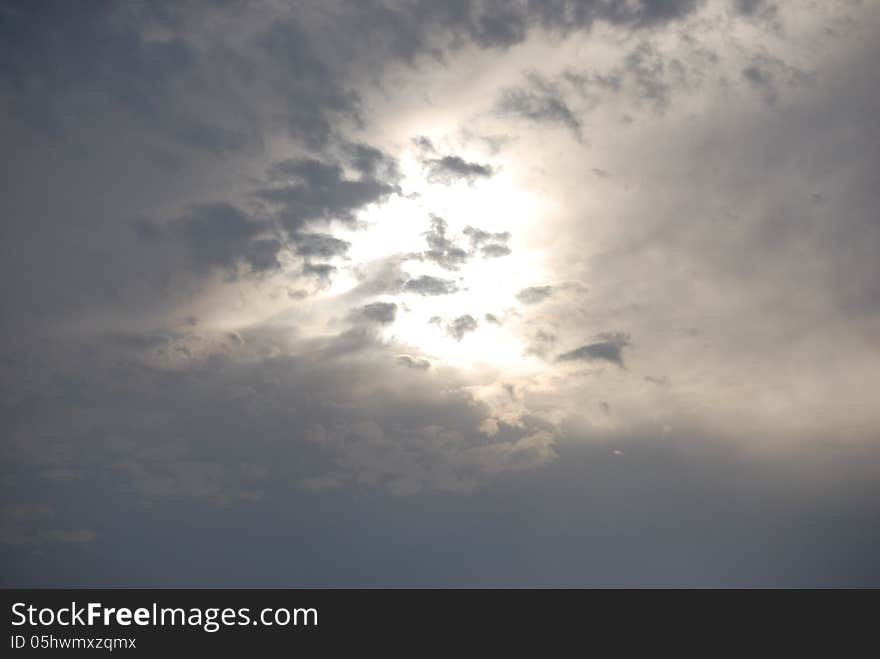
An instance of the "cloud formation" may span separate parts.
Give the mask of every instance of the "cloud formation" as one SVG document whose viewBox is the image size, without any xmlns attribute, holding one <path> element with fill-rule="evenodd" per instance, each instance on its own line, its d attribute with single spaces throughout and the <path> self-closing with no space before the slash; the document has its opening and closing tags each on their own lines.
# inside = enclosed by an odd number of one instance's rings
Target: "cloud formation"
<svg viewBox="0 0 880 659">
<path fill-rule="evenodd" d="M 454 281 L 439 278 L 427 275 L 423 275 L 409 280 L 404 284 L 403 291 L 425 296 L 449 295 L 457 290 L 457 286 Z"/>
<path fill-rule="evenodd" d="M 557 357 L 557 361 L 606 361 L 621 367 L 624 366 L 622 350 L 631 344 L 629 335 L 621 332 L 599 334 L 596 338 L 600 340 L 561 354 Z"/>
<path fill-rule="evenodd" d="M 3 585 L 277 585 L 279 573 L 288 585 L 871 585 L 879 582 L 873 539 L 878 500 L 876 376 L 880 248 L 876 63 L 880 13 L 869 3 L 777 3 L 764 0 L 632 0 L 519 2 L 333 2 L 317 4 L 157 3 L 135 0 L 127 4 L 46 2 L 9 5 L 0 18 L 0 127 L 6 158 L 0 249 L 0 417 L 2 421 L 0 537 Z M 143 548 L 160 543 L 181 560 L 161 565 Z M 241 561 L 261 546 L 261 561 Z"/>
<path fill-rule="evenodd" d="M 465 160 L 458 156 L 445 156 L 441 158 L 427 160 L 428 170 L 428 180 L 435 182 L 443 183 L 448 185 L 458 180 L 464 180 L 471 183 L 479 178 L 488 178 L 494 173 L 490 166 Z"/>
</svg>

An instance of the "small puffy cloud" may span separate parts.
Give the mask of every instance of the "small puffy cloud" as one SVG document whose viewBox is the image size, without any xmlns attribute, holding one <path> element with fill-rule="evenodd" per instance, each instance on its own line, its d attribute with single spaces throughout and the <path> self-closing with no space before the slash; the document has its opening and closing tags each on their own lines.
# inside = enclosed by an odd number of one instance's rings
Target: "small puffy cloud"
<svg viewBox="0 0 880 659">
<path fill-rule="evenodd" d="M 446 295 L 454 293 L 458 290 L 455 282 L 427 275 L 408 280 L 403 287 L 405 292 L 409 292 L 425 296 Z"/>
<path fill-rule="evenodd" d="M 347 143 L 345 149 L 351 156 L 351 166 L 364 177 L 370 179 L 378 179 L 388 181 L 397 181 L 400 177 L 397 160 L 375 147 L 361 143 Z"/>
<path fill-rule="evenodd" d="M 469 256 L 468 252 L 456 245 L 447 235 L 447 223 L 440 217 L 432 216 L 430 230 L 424 234 L 429 247 L 422 255 L 447 269 L 454 270 L 464 263 Z"/>
<path fill-rule="evenodd" d="M 448 185 L 460 180 L 472 182 L 479 178 L 487 178 L 492 176 L 495 171 L 488 165 L 467 161 L 458 156 L 453 155 L 427 160 L 428 180 Z"/>
<path fill-rule="evenodd" d="M 460 316 L 447 325 L 447 333 L 458 341 L 461 341 L 466 334 L 474 331 L 477 329 L 478 325 L 477 321 L 471 315 L 468 314 Z"/>
<path fill-rule="evenodd" d="M 413 357 L 409 355 L 399 355 L 396 359 L 396 363 L 402 366 L 416 370 L 426 370 L 430 368 L 431 364 L 428 360 L 421 358 Z"/>
<path fill-rule="evenodd" d="M 317 233 L 300 233 L 292 235 L 292 242 L 295 244 L 297 253 L 302 256 L 327 258 L 344 255 L 351 246 L 349 242 L 337 238 L 329 234 Z"/>
<path fill-rule="evenodd" d="M 334 266 L 326 263 L 316 263 L 305 262 L 300 272 L 305 276 L 314 277 L 318 282 L 320 286 L 326 286 L 330 284 L 330 276 L 338 269 Z"/>
<path fill-rule="evenodd" d="M 506 256 L 511 253 L 511 249 L 505 245 L 497 244 L 491 244 L 485 245 L 481 248 L 481 252 L 484 257 L 491 258 L 496 258 Z"/>
<path fill-rule="evenodd" d="M 396 303 L 382 302 L 374 302 L 354 310 L 350 313 L 352 319 L 381 324 L 390 324 L 394 322 L 398 307 Z"/>
<path fill-rule="evenodd" d="M 598 341 L 590 344 L 584 345 L 571 351 L 561 354 L 557 357 L 557 361 L 605 361 L 623 367 L 623 349 L 631 344 L 629 335 L 621 332 L 615 333 L 604 333 L 597 336 Z"/>
<path fill-rule="evenodd" d="M 469 239 L 473 247 L 477 247 L 486 243 L 505 243 L 509 241 L 511 237 L 510 232 L 504 232 L 492 233 L 472 226 L 468 226 L 462 231 Z"/>
<path fill-rule="evenodd" d="M 554 287 L 550 285 L 544 285 L 542 286 L 534 286 L 525 288 L 519 291 L 515 296 L 517 300 L 524 304 L 531 305 L 540 303 L 550 297 L 554 291 Z"/>
<path fill-rule="evenodd" d="M 424 153 L 433 153 L 436 151 L 435 147 L 433 143 L 428 137 L 424 136 L 416 136 L 411 140 L 415 147 Z"/>
</svg>

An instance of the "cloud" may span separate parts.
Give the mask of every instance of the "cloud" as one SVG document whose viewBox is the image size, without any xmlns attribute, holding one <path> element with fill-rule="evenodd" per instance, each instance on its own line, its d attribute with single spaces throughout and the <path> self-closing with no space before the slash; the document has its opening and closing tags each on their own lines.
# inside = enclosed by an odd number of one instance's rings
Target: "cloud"
<svg viewBox="0 0 880 659">
<path fill-rule="evenodd" d="M 27 546 L 49 544 L 79 544 L 92 542 L 96 536 L 95 532 L 84 529 L 68 529 L 55 527 L 56 510 L 52 505 L 39 503 L 5 503 L 0 506 L 0 544 L 14 546 Z"/>
<path fill-rule="evenodd" d="M 570 129 L 579 140 L 582 136 L 582 123 L 564 99 L 561 91 L 556 86 L 537 75 L 533 74 L 529 78 L 526 87 L 507 88 L 503 90 L 495 105 L 496 112 L 503 116 L 518 117 L 536 123 L 560 124 Z"/>
<path fill-rule="evenodd" d="M 226 203 L 209 203 L 195 206 L 184 216 L 171 223 L 171 231 L 187 244 L 198 268 L 206 270 L 214 267 L 233 269 L 238 261 L 246 262 L 254 272 L 259 272 L 277 269 L 280 265 L 277 257 L 283 246 L 278 240 L 271 238 L 257 238 L 269 230 L 268 226 L 253 219 L 236 206 Z"/>
<path fill-rule="evenodd" d="M 484 257 L 491 258 L 499 258 L 511 254 L 511 249 L 505 245 L 497 244 L 489 244 L 481 247 L 481 253 Z"/>
<path fill-rule="evenodd" d="M 326 263 L 317 263 L 305 262 L 302 267 L 301 271 L 302 275 L 314 277 L 318 281 L 321 286 L 325 286 L 329 285 L 331 276 L 338 269 L 334 265 Z"/>
<path fill-rule="evenodd" d="M 505 232 L 491 233 L 472 226 L 466 226 L 463 232 L 470 240 L 473 247 L 477 247 L 485 243 L 490 242 L 499 244 L 508 242 L 511 237 L 510 232 Z"/>
<path fill-rule="evenodd" d="M 750 16 L 759 16 L 765 18 L 775 18 L 777 14 L 778 10 L 776 3 L 769 0 L 733 0 L 734 7 L 743 14 Z"/>
<path fill-rule="evenodd" d="M 624 348 L 631 345 L 629 334 L 617 332 L 618 333 L 606 333 L 596 336 L 601 340 L 590 344 L 584 345 L 571 351 L 561 354 L 557 357 L 557 361 L 607 361 L 623 368 L 623 356 L 622 352 Z"/>
<path fill-rule="evenodd" d="M 305 257 L 315 257 L 330 258 L 334 256 L 343 256 L 349 249 L 352 244 L 328 234 L 314 233 L 298 233 L 293 235 L 292 241 L 295 245 L 298 254 Z"/>
<path fill-rule="evenodd" d="M 636 30 L 649 28 L 685 17 L 699 5 L 698 0 L 642 0 L 638 2 L 623 0 L 572 3 L 558 0 L 512 4 L 491 1 L 445 3 L 441 6 L 426 0 L 399 5 L 363 5 L 355 3 L 348 22 L 379 38 L 395 59 L 411 62 L 424 53 L 435 55 L 460 48 L 470 42 L 482 48 L 506 49 L 522 42 L 532 28 L 542 28 L 547 32 L 563 34 L 590 29 L 596 21 L 602 21 Z"/>
<path fill-rule="evenodd" d="M 431 228 L 425 235 L 430 250 L 423 253 L 423 257 L 435 262 L 445 268 L 451 270 L 457 270 L 471 257 L 479 253 L 485 258 L 496 258 L 509 255 L 512 250 L 505 244 L 511 237 L 509 232 L 491 233 L 469 226 L 463 230 L 463 234 L 468 238 L 470 245 L 470 251 L 466 250 L 449 237 L 447 232 L 448 226 L 445 220 L 437 216 L 432 216 L 431 223 Z M 491 240 L 498 242 L 486 243 Z"/>
<path fill-rule="evenodd" d="M 416 370 L 426 370 L 430 368 L 431 364 L 428 360 L 407 355 L 400 355 L 396 358 L 396 362 L 401 365 Z"/>
<path fill-rule="evenodd" d="M 55 132 L 64 129 L 67 123 L 62 110 L 77 91 L 89 90 L 147 118 L 163 114 L 160 99 L 171 97 L 175 84 L 197 64 L 197 50 L 182 37 L 174 34 L 158 39 L 147 39 L 129 17 L 118 15 L 119 21 L 108 20 L 106 8 L 96 5 L 74 9 L 65 3 L 52 3 L 41 7 L 23 6 L 4 13 L 4 38 L 0 56 L 3 87 L 18 91 L 12 97 L 17 114 L 39 129 Z M 65 66 L 60 69 L 53 63 L 64 60 Z"/>
<path fill-rule="evenodd" d="M 442 279 L 427 275 L 423 275 L 416 278 L 408 280 L 402 289 L 406 292 L 410 292 L 425 296 L 447 295 L 455 292 L 459 289 L 454 281 Z"/>
<path fill-rule="evenodd" d="M 880 290 L 876 64 L 879 13 L 871 3 L 826 4 L 818 10 L 758 0 L 547 2 L 300 2 L 294 11 L 275 3 L 23 3 L 3 13 L 0 43 L 0 120 L 8 193 L 1 196 L 0 416 L 4 426 L 1 527 L 7 585 L 272 585 L 280 574 L 318 587 L 372 584 L 607 585 L 758 584 L 862 584 L 876 580 L 877 562 L 863 531 L 877 518 L 876 304 Z M 160 568 L 138 537 L 176 542 L 180 563 Z M 469 344 L 481 348 L 478 366 L 459 367 Z M 267 550 L 259 561 L 241 561 L 255 545 Z M 779 514 L 793 520 L 780 541 Z M 112 547 L 118 563 L 94 561 Z M 629 333 L 592 334 L 602 327 L 626 328 Z M 464 529 L 466 550 L 447 529 Z M 741 558 L 786 556 L 773 564 Z"/>
<path fill-rule="evenodd" d="M 554 287 L 550 285 L 544 285 L 540 286 L 534 286 L 525 288 L 519 291 L 516 295 L 516 299 L 522 303 L 528 305 L 532 305 L 540 303 L 550 297 L 554 291 Z"/>
<path fill-rule="evenodd" d="M 401 176 L 397 160 L 381 150 L 368 144 L 348 142 L 345 146 L 345 150 L 349 153 L 352 167 L 364 178 L 392 182 L 398 181 Z"/>
<path fill-rule="evenodd" d="M 441 426 L 427 425 L 404 434 L 387 430 L 373 422 L 367 421 L 333 428 L 317 425 L 310 428 L 309 437 L 315 445 L 336 455 L 335 467 L 329 474 L 350 483 L 381 484 L 394 496 L 414 495 L 428 488 L 444 491 L 463 492 L 472 490 L 482 481 L 497 475 L 531 469 L 552 461 L 555 457 L 553 436 L 546 432 L 520 433 L 511 441 L 490 441 L 486 438 L 468 437 L 457 431 Z"/>
<path fill-rule="evenodd" d="M 374 302 L 352 311 L 351 317 L 355 319 L 361 319 L 369 322 L 381 324 L 389 324 L 393 323 L 396 317 L 398 307 L 396 303 L 380 302 Z"/>
<path fill-rule="evenodd" d="M 459 180 L 464 180 L 470 183 L 479 178 L 487 178 L 493 175 L 493 169 L 487 165 L 466 161 L 458 156 L 445 156 L 441 158 L 427 160 L 428 172 L 428 180 L 449 185 Z"/>
<path fill-rule="evenodd" d="M 354 91 L 345 87 L 321 56 L 319 51 L 320 45 L 315 44 L 307 28 L 290 15 L 284 18 L 275 18 L 263 32 L 260 39 L 262 48 L 271 65 L 267 77 L 274 82 L 278 91 L 286 104 L 286 118 L 288 130 L 291 136 L 311 147 L 318 148 L 325 146 L 334 134 L 334 123 L 341 119 L 356 120 L 359 116 L 360 99 Z"/>
<path fill-rule="evenodd" d="M 437 263 L 446 269 L 455 270 L 467 260 L 469 256 L 468 252 L 458 246 L 447 237 L 447 223 L 440 217 L 432 216 L 430 229 L 425 235 L 429 250 L 424 253 L 425 257 Z"/>
<path fill-rule="evenodd" d="M 458 341 L 461 341 L 467 333 L 475 331 L 478 326 L 477 320 L 468 314 L 457 317 L 457 318 L 447 325 L 447 333 Z"/>
<path fill-rule="evenodd" d="M 309 354 L 320 361 L 337 359 L 342 357 L 349 358 L 358 354 L 370 351 L 375 348 L 381 347 L 373 328 L 362 326 L 357 326 L 339 334 L 316 338 L 307 342 Z"/>
<path fill-rule="evenodd" d="M 409 279 L 408 275 L 403 271 L 403 264 L 407 259 L 407 255 L 393 255 L 354 267 L 354 273 L 359 282 L 350 292 L 348 297 L 360 299 L 386 294 L 393 294 L 401 292 Z"/>
<path fill-rule="evenodd" d="M 291 231 L 298 231 L 309 222 L 327 222 L 334 220 L 353 224 L 356 212 L 370 204 L 382 201 L 399 190 L 393 181 L 373 178 L 369 167 L 363 164 L 363 159 L 355 161 L 367 169 L 356 179 L 347 179 L 340 164 L 309 158 L 296 158 L 273 163 L 268 170 L 268 176 L 276 185 L 262 188 L 254 192 L 254 196 L 277 207 L 279 220 Z"/>
<path fill-rule="evenodd" d="M 545 357 L 552 347 L 557 341 L 557 336 L 550 332 L 540 330 L 532 336 L 526 349 L 526 354 L 535 355 L 541 357 Z"/>
<path fill-rule="evenodd" d="M 742 76 L 752 87 L 760 92 L 767 104 L 772 105 L 777 102 L 782 87 L 787 86 L 791 87 L 812 82 L 812 77 L 800 70 L 787 64 L 780 59 L 764 54 L 759 54 L 752 57 L 750 63 L 742 69 Z"/>
</svg>

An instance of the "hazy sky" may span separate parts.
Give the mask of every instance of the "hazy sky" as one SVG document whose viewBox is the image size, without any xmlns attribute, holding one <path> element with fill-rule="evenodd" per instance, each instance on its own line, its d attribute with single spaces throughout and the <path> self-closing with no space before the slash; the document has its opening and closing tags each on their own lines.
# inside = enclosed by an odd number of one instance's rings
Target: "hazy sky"
<svg viewBox="0 0 880 659">
<path fill-rule="evenodd" d="M 2 585 L 229 586 L 880 586 L 880 5 L 870 0 L 605 0 L 266 2 L 132 2 L 0 2 L 0 138 L 2 142 L 0 372 L 0 552 Z"/>
</svg>

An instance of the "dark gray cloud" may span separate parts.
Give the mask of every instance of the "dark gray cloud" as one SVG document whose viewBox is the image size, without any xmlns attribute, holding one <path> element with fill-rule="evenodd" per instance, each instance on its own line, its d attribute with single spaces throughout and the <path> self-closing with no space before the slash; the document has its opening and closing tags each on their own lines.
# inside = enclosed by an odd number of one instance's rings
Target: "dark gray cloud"
<svg viewBox="0 0 880 659">
<path fill-rule="evenodd" d="M 784 88 L 791 87 L 812 82 L 811 76 L 795 67 L 789 65 L 780 59 L 763 54 L 752 56 L 750 64 L 742 69 L 742 77 L 755 89 L 760 92 L 766 102 L 770 105 L 775 104 Z"/>
<path fill-rule="evenodd" d="M 313 148 L 320 148 L 327 144 L 335 132 L 334 123 L 342 119 L 358 121 L 360 99 L 354 91 L 345 87 L 322 58 L 307 29 L 294 16 L 281 20 L 273 20 L 262 36 L 261 43 L 271 62 L 277 69 L 272 77 L 286 104 L 286 118 L 289 131 L 293 137 Z"/>
<path fill-rule="evenodd" d="M 550 83 L 535 75 L 531 75 L 527 87 L 504 89 L 496 103 L 496 111 L 502 115 L 518 117 L 538 123 L 560 124 L 570 129 L 579 140 L 582 135 L 582 123 L 575 112 L 569 107 L 560 90 Z"/>
<path fill-rule="evenodd" d="M 249 136 L 243 132 L 221 126 L 212 125 L 191 120 L 174 131 L 174 136 L 181 144 L 205 150 L 219 156 L 241 150 L 248 144 Z"/>
<path fill-rule="evenodd" d="M 412 61 L 422 53 L 436 54 L 448 48 L 459 48 L 469 41 L 483 48 L 508 48 L 523 41 L 532 26 L 559 34 L 588 29 L 598 20 L 636 29 L 647 28 L 684 17 L 700 4 L 699 0 L 643 0 L 632 2 L 626 0 L 567 2 L 563 0 L 546 0 L 541 2 L 505 3 L 494 0 L 436 3 L 429 0 L 418 0 L 407 4 L 356 4 L 349 21 L 380 37 L 392 56 L 407 61 Z"/>
<path fill-rule="evenodd" d="M 462 340 L 466 334 L 474 331 L 478 328 L 478 324 L 475 318 L 468 314 L 456 318 L 447 325 L 447 333 L 458 341 Z"/>
<path fill-rule="evenodd" d="M 89 543 L 95 540 L 96 534 L 89 529 L 69 529 L 57 528 L 57 524 L 54 520 L 56 513 L 54 506 L 38 503 L 5 503 L 0 506 L 0 545 L 30 548 L 50 544 L 72 545 Z M 62 476 L 61 480 L 66 480 L 63 471 L 56 470 L 54 473 Z"/>
<path fill-rule="evenodd" d="M 393 323 L 396 317 L 398 307 L 396 303 L 380 302 L 373 302 L 352 311 L 351 317 L 357 320 L 363 320 L 384 325 Z"/>
<path fill-rule="evenodd" d="M 337 269 L 335 265 L 324 263 L 314 263 L 306 261 L 303 265 L 301 271 L 303 275 L 316 278 L 322 286 L 329 285 L 331 276 Z"/>
<path fill-rule="evenodd" d="M 329 234 L 313 233 L 297 233 L 292 236 L 292 241 L 295 245 L 297 253 L 305 257 L 315 257 L 330 258 L 334 256 L 340 256 L 345 254 L 352 245 L 348 242 L 337 238 Z"/>
<path fill-rule="evenodd" d="M 525 288 L 519 291 L 516 295 L 517 300 L 524 304 L 531 305 L 540 303 L 550 297 L 554 292 L 554 287 L 550 285 L 543 285 L 541 286 L 534 286 Z"/>
<path fill-rule="evenodd" d="M 695 7 L 696 2 L 585 2 L 570 6 L 562 2 L 509 4 L 492 2 L 435 3 L 421 0 L 411 3 L 341 3 L 327 10 L 331 17 L 320 39 L 315 39 L 314 12 L 307 8 L 277 16 L 269 12 L 247 12 L 236 3 L 222 3 L 206 7 L 185 5 L 172 8 L 141 1 L 130 11 L 95 3 L 74 10 L 66 2 L 47 2 L 4 12 L 0 75 L 13 94 L 15 112 L 34 125 L 59 128 L 75 93 L 88 88 L 149 119 L 150 124 L 186 144 L 219 153 L 262 139 L 252 113 L 242 110 L 239 89 L 271 94 L 283 108 L 289 135 L 315 149 L 329 144 L 340 121 L 362 122 L 360 95 L 346 84 L 338 62 L 326 52 L 334 47 L 351 62 L 361 60 L 371 69 L 390 60 L 412 61 L 421 54 L 439 55 L 470 41 L 484 48 L 508 47 L 522 41 L 532 25 L 563 32 L 589 28 L 597 19 L 639 28 L 683 17 Z M 204 13 L 211 13 L 216 25 L 233 26 L 249 20 L 255 37 L 244 44 L 201 31 L 199 43 L 191 36 L 204 26 Z M 199 103 L 177 103 L 179 96 L 188 96 Z M 220 106 L 207 102 L 220 96 L 227 102 Z M 146 38 L 150 28 L 163 38 Z M 233 120 L 247 129 L 241 131 L 230 125 Z M 63 70 L 53 65 L 56 61 L 66 61 Z"/>
<path fill-rule="evenodd" d="M 103 95 L 141 115 L 152 116 L 161 114 L 163 102 L 173 93 L 174 83 L 193 67 L 197 58 L 196 49 L 176 34 L 166 39 L 147 40 L 140 31 L 140 25 L 129 16 L 113 22 L 107 7 L 97 3 L 87 3 L 80 7 L 61 2 L 48 2 L 37 5 L 28 3 L 4 8 L 0 29 L 0 80 L 7 92 L 6 99 L 21 118 L 38 128 L 53 131 L 64 130 L 63 104 L 74 93 L 87 89 Z"/>
<path fill-rule="evenodd" d="M 470 252 L 462 247 L 447 234 L 448 226 L 445 220 L 436 216 L 432 216 L 430 229 L 425 235 L 429 248 L 422 256 L 450 270 L 456 270 L 470 258 L 477 254 L 481 255 L 485 258 L 496 258 L 509 255 L 512 250 L 505 244 L 511 237 L 509 232 L 491 233 L 468 225 L 463 232 L 470 244 Z M 489 243 L 485 241 L 498 241 Z"/>
<path fill-rule="evenodd" d="M 655 47 L 648 43 L 641 43 L 628 54 L 624 63 L 624 75 L 631 81 L 637 98 L 646 101 L 659 110 L 663 110 L 669 105 L 669 99 L 673 85 L 680 86 L 683 82 L 684 74 L 682 65 L 678 60 L 674 59 L 669 60 L 660 54 Z"/>
<path fill-rule="evenodd" d="M 279 184 L 258 190 L 253 195 L 277 207 L 280 221 L 291 231 L 297 231 L 307 223 L 315 221 L 326 222 L 332 220 L 353 223 L 355 212 L 368 205 L 385 199 L 399 190 L 394 183 L 373 178 L 364 172 L 359 179 L 350 179 L 345 177 L 342 167 L 337 163 L 308 158 L 282 160 L 273 164 L 268 171 L 269 178 Z"/>
<path fill-rule="evenodd" d="M 777 13 L 777 8 L 776 3 L 770 0 L 733 0 L 733 4 L 736 9 L 742 13 L 751 16 L 775 17 Z"/>
<path fill-rule="evenodd" d="M 449 185 L 459 180 L 472 182 L 479 178 L 487 178 L 493 175 L 493 169 L 488 165 L 466 161 L 458 156 L 445 156 L 440 158 L 426 160 L 428 170 L 428 180 Z"/>
<path fill-rule="evenodd" d="M 416 370 L 426 370 L 430 368 L 431 364 L 428 360 L 407 355 L 400 355 L 396 358 L 396 362 L 401 365 Z"/>
<path fill-rule="evenodd" d="M 431 220 L 431 229 L 424 235 L 430 249 L 424 253 L 424 257 L 437 263 L 446 269 L 455 270 L 469 258 L 469 253 L 457 245 L 447 236 L 447 223 L 441 217 L 433 216 Z"/>
<path fill-rule="evenodd" d="M 243 259 L 256 272 L 276 269 L 280 266 L 277 256 L 283 247 L 280 241 L 270 238 L 256 239 L 268 230 L 267 226 L 253 219 L 240 209 L 228 203 L 213 203 L 194 206 L 188 214 L 170 223 L 171 232 L 184 240 L 191 252 L 198 267 L 205 269 L 216 267 L 232 269 L 238 260 Z"/>
<path fill-rule="evenodd" d="M 644 106 L 661 115 L 668 109 L 674 96 L 701 84 L 708 72 L 704 68 L 719 63 L 717 54 L 705 48 L 699 51 L 700 67 L 688 66 L 679 57 L 671 56 L 647 38 L 632 47 L 619 62 L 605 68 L 570 68 L 551 81 L 532 80 L 532 85 L 541 84 L 554 90 L 556 94 L 562 94 L 562 89 L 570 87 L 580 99 L 586 112 L 592 111 L 604 104 L 613 103 L 615 98 L 622 99 L 636 109 Z M 594 168 L 593 173 L 604 178 L 602 169 Z M 632 117 L 625 114 L 625 122 L 632 122 Z"/>
<path fill-rule="evenodd" d="M 601 334 L 596 337 L 599 341 L 579 347 L 571 351 L 560 354 L 557 358 L 558 361 L 607 361 L 623 368 L 623 349 L 631 344 L 630 336 L 625 333 L 618 332 Z"/>
<path fill-rule="evenodd" d="M 436 149 L 432 141 L 427 136 L 415 136 L 411 141 L 423 155 L 433 153 L 437 150 Z"/>
<path fill-rule="evenodd" d="M 277 239 L 268 238 L 253 241 L 248 245 L 244 253 L 244 258 L 250 265 L 253 271 L 258 272 L 276 270 L 281 267 L 278 258 L 278 254 L 283 248 L 283 244 Z"/>
<path fill-rule="evenodd" d="M 362 143 L 347 143 L 344 150 L 349 153 L 352 167 L 364 177 L 368 179 L 396 182 L 401 177 L 397 160 L 380 150 L 370 145 Z"/>
<path fill-rule="evenodd" d="M 423 275 L 416 278 L 408 280 L 404 285 L 403 290 L 425 296 L 443 295 L 447 295 L 455 292 L 458 288 L 455 282 L 451 280 L 442 279 L 427 275 Z"/>
<path fill-rule="evenodd" d="M 511 237 L 510 232 L 505 232 L 491 233 L 472 226 L 468 226 L 462 231 L 470 240 L 473 247 L 477 247 L 487 242 L 500 243 L 505 243 L 509 241 Z"/>
<path fill-rule="evenodd" d="M 330 490 L 311 491 L 267 488 L 261 501 L 231 501 L 217 508 L 180 498 L 155 499 L 150 507 L 91 496 L 86 482 L 70 488 L 92 511 L 70 499 L 55 507 L 49 520 L 60 528 L 77 517 L 127 561 L 96 561 L 93 553 L 45 542 L 37 553 L 3 546 L 3 585 L 51 586 L 68 582 L 91 586 L 196 587 L 486 587 L 867 587 L 880 583 L 874 548 L 880 538 L 872 519 L 877 492 L 877 450 L 846 452 L 831 457 L 815 446 L 797 448 L 799 470 L 792 470 L 787 459 L 762 463 L 710 437 L 693 432 L 669 440 L 645 433 L 616 438 L 613 444 L 622 455 L 614 455 L 607 442 L 587 442 L 575 437 L 558 445 L 559 460 L 538 470 L 517 472 L 487 485 L 477 496 L 423 492 L 406 497 L 355 496 Z M 158 565 L 154 553 L 144 548 L 143 535 L 155 536 L 172 533 L 177 542 L 177 559 Z M 47 513 L 40 509 L 17 514 L 32 519 L 30 534 Z M 260 561 L 240 561 L 256 545 L 262 548 Z M 465 546 L 449 528 L 461 529 L 469 541 Z M 278 572 L 277 565 L 295 565 L 295 569 Z M 417 551 L 427 543 L 434 551 Z"/>
</svg>

